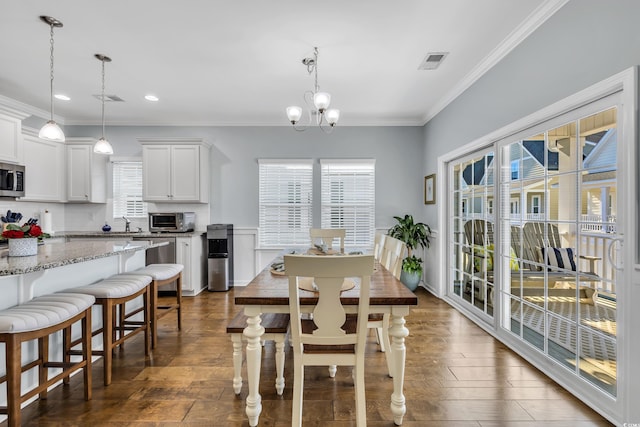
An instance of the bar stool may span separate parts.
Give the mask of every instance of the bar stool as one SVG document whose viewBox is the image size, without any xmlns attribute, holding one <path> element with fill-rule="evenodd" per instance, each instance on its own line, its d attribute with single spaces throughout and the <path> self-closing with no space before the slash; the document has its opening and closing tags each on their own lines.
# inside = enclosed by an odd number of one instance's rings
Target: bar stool
<svg viewBox="0 0 640 427">
<path fill-rule="evenodd" d="M 104 386 L 110 385 L 112 378 L 112 362 L 113 350 L 125 341 L 141 332 L 144 332 L 145 355 L 149 355 L 150 348 L 149 325 L 150 287 L 151 277 L 142 275 L 118 274 L 91 285 L 72 288 L 62 292 L 72 292 L 92 295 L 96 300 L 95 304 L 102 307 L 102 327 L 92 332 L 92 336 L 102 335 L 103 341 L 103 350 L 93 350 L 92 355 L 104 356 Z M 121 322 L 123 316 L 118 316 L 118 310 L 122 313 L 126 312 L 126 304 L 141 296 L 143 300 L 143 321 L 135 321 L 127 319 Z M 78 341 L 69 343 L 70 347 L 74 347 Z M 75 350 L 71 350 L 71 354 L 75 354 Z M 127 335 L 126 331 L 131 331 Z"/>
<path fill-rule="evenodd" d="M 8 415 L 8 426 L 17 427 L 21 425 L 21 404 L 36 395 L 46 400 L 48 387 L 62 379 L 67 383 L 71 373 L 82 369 L 84 376 L 84 400 L 91 400 L 91 310 L 96 298 L 89 295 L 67 293 L 65 294 L 53 294 L 35 298 L 25 303 L 0 311 L 0 342 L 5 343 L 6 375 L 0 378 L 0 384 L 7 382 L 7 406 L 0 408 L 0 413 Z M 69 353 L 62 350 L 62 362 L 49 362 L 49 336 L 59 331 L 63 331 L 63 342 L 70 340 L 72 324 L 81 321 L 82 359 L 71 363 Z M 22 366 L 22 343 L 37 339 L 38 359 Z M 22 395 L 22 373 L 38 367 L 38 385 Z M 48 378 L 48 369 L 59 369 L 63 370 L 52 378 Z"/>
<path fill-rule="evenodd" d="M 283 313 L 265 313 L 261 315 L 261 325 L 266 330 L 262 337 L 263 341 L 272 340 L 275 342 L 276 352 L 276 377 L 275 386 L 278 395 L 282 395 L 284 388 L 284 365 L 285 361 L 284 348 L 284 343 L 289 327 L 290 315 Z M 233 344 L 233 361 L 234 371 L 233 386 L 235 394 L 240 394 L 242 383 L 241 369 L 243 356 L 242 351 L 243 332 L 247 324 L 247 316 L 240 310 L 227 326 L 226 331 L 231 336 L 231 340 Z"/>
<path fill-rule="evenodd" d="M 181 330 L 181 305 L 182 297 L 181 293 L 182 285 L 182 272 L 185 267 L 181 264 L 172 264 L 167 263 L 163 264 L 151 264 L 137 270 L 125 273 L 127 274 L 144 275 L 152 277 L 151 290 L 151 310 L 150 314 L 151 324 L 151 343 L 152 348 L 156 348 L 157 338 L 157 320 L 173 310 L 177 310 L 177 320 L 178 330 Z M 167 285 L 175 281 L 176 283 L 176 303 L 158 306 L 158 287 Z"/>
</svg>

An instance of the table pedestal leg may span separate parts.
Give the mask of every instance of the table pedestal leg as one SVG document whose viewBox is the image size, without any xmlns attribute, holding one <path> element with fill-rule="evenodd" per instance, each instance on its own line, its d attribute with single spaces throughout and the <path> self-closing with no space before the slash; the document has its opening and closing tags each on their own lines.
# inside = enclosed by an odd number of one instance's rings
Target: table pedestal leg
<svg viewBox="0 0 640 427">
<path fill-rule="evenodd" d="M 261 338 L 265 331 L 261 324 L 261 318 L 259 314 L 254 316 L 248 314 L 247 325 L 243 332 L 247 340 L 246 353 L 248 381 L 248 387 L 249 393 L 246 399 L 246 413 L 251 427 L 257 426 L 260 413 L 262 409 L 261 402 L 261 397 L 259 393 L 259 385 L 261 362 L 261 355 L 262 351 Z"/>
<path fill-rule="evenodd" d="M 404 375 L 406 352 L 406 348 L 404 343 L 405 339 L 409 334 L 408 330 L 405 326 L 405 321 L 403 316 L 395 315 L 391 315 L 389 334 L 391 339 L 391 347 L 393 367 L 393 379 L 394 389 L 391 398 L 391 403 L 390 407 L 394 418 L 394 423 L 398 426 L 402 424 L 403 418 L 406 412 L 405 398 L 403 393 Z"/>
</svg>

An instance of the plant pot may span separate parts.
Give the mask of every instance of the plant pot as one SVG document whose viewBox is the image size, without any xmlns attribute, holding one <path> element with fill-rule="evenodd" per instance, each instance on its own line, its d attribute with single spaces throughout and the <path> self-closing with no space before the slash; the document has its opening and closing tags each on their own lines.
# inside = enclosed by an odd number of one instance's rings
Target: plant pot
<svg viewBox="0 0 640 427">
<path fill-rule="evenodd" d="M 421 279 L 421 273 L 412 273 L 402 270 L 401 272 L 400 281 L 412 291 L 415 291 Z"/>
<path fill-rule="evenodd" d="M 17 257 L 22 256 L 30 256 L 37 255 L 38 249 L 37 238 L 32 238 L 8 239 L 8 256 L 13 256 Z"/>
</svg>

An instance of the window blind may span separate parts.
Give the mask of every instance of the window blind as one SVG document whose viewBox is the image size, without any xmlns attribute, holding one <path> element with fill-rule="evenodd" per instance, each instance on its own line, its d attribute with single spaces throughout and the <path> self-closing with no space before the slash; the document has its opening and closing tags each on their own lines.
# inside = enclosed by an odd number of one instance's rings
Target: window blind
<svg viewBox="0 0 640 427">
<path fill-rule="evenodd" d="M 309 245 L 309 229 L 312 225 L 312 197 L 313 165 L 311 159 L 293 160 L 273 160 L 259 159 L 259 224 L 260 230 L 259 237 L 260 245 L 264 247 L 281 247 L 303 245 Z"/>
<path fill-rule="evenodd" d="M 142 161 L 113 162 L 113 218 L 120 218 L 124 216 L 128 218 L 147 218 L 147 203 L 143 202 L 142 197 Z"/>
<path fill-rule="evenodd" d="M 344 160 L 336 159 L 326 160 L 320 160 L 321 168 L 321 228 L 346 228 L 345 246 L 367 248 L 373 246 L 375 231 L 375 160 L 369 159 L 352 159 Z"/>
</svg>

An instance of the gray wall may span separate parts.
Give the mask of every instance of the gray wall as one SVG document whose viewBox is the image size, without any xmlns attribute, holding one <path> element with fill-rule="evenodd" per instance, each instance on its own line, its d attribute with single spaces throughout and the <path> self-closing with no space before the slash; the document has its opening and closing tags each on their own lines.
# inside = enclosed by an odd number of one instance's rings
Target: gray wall
<svg viewBox="0 0 640 427">
<path fill-rule="evenodd" d="M 638 26 L 640 15 L 640 0 L 573 0 L 568 3 L 480 79 L 425 126 L 425 174 L 435 173 L 437 157 L 487 134 L 617 73 L 640 63 L 640 32 Z M 425 218 L 438 228 L 435 206 L 425 206 Z"/>
<path fill-rule="evenodd" d="M 394 224 L 393 216 L 411 213 L 418 216 L 422 211 L 422 160 L 424 156 L 423 127 L 338 127 L 332 134 L 325 134 L 315 127 L 301 133 L 287 127 L 157 127 L 124 126 L 107 128 L 107 139 L 113 144 L 115 156 L 141 156 L 141 147 L 136 138 L 143 137 L 199 137 L 213 144 L 211 159 L 211 223 L 228 222 L 240 227 L 258 227 L 258 158 L 312 158 L 316 161 L 321 158 L 372 158 L 376 160 L 376 226 L 384 228 Z M 100 137 L 100 127 L 75 126 L 65 126 L 65 132 L 68 137 Z M 315 169 L 314 206 L 314 221 L 319 227 L 320 215 L 319 204 L 320 200 L 319 165 Z"/>
</svg>

